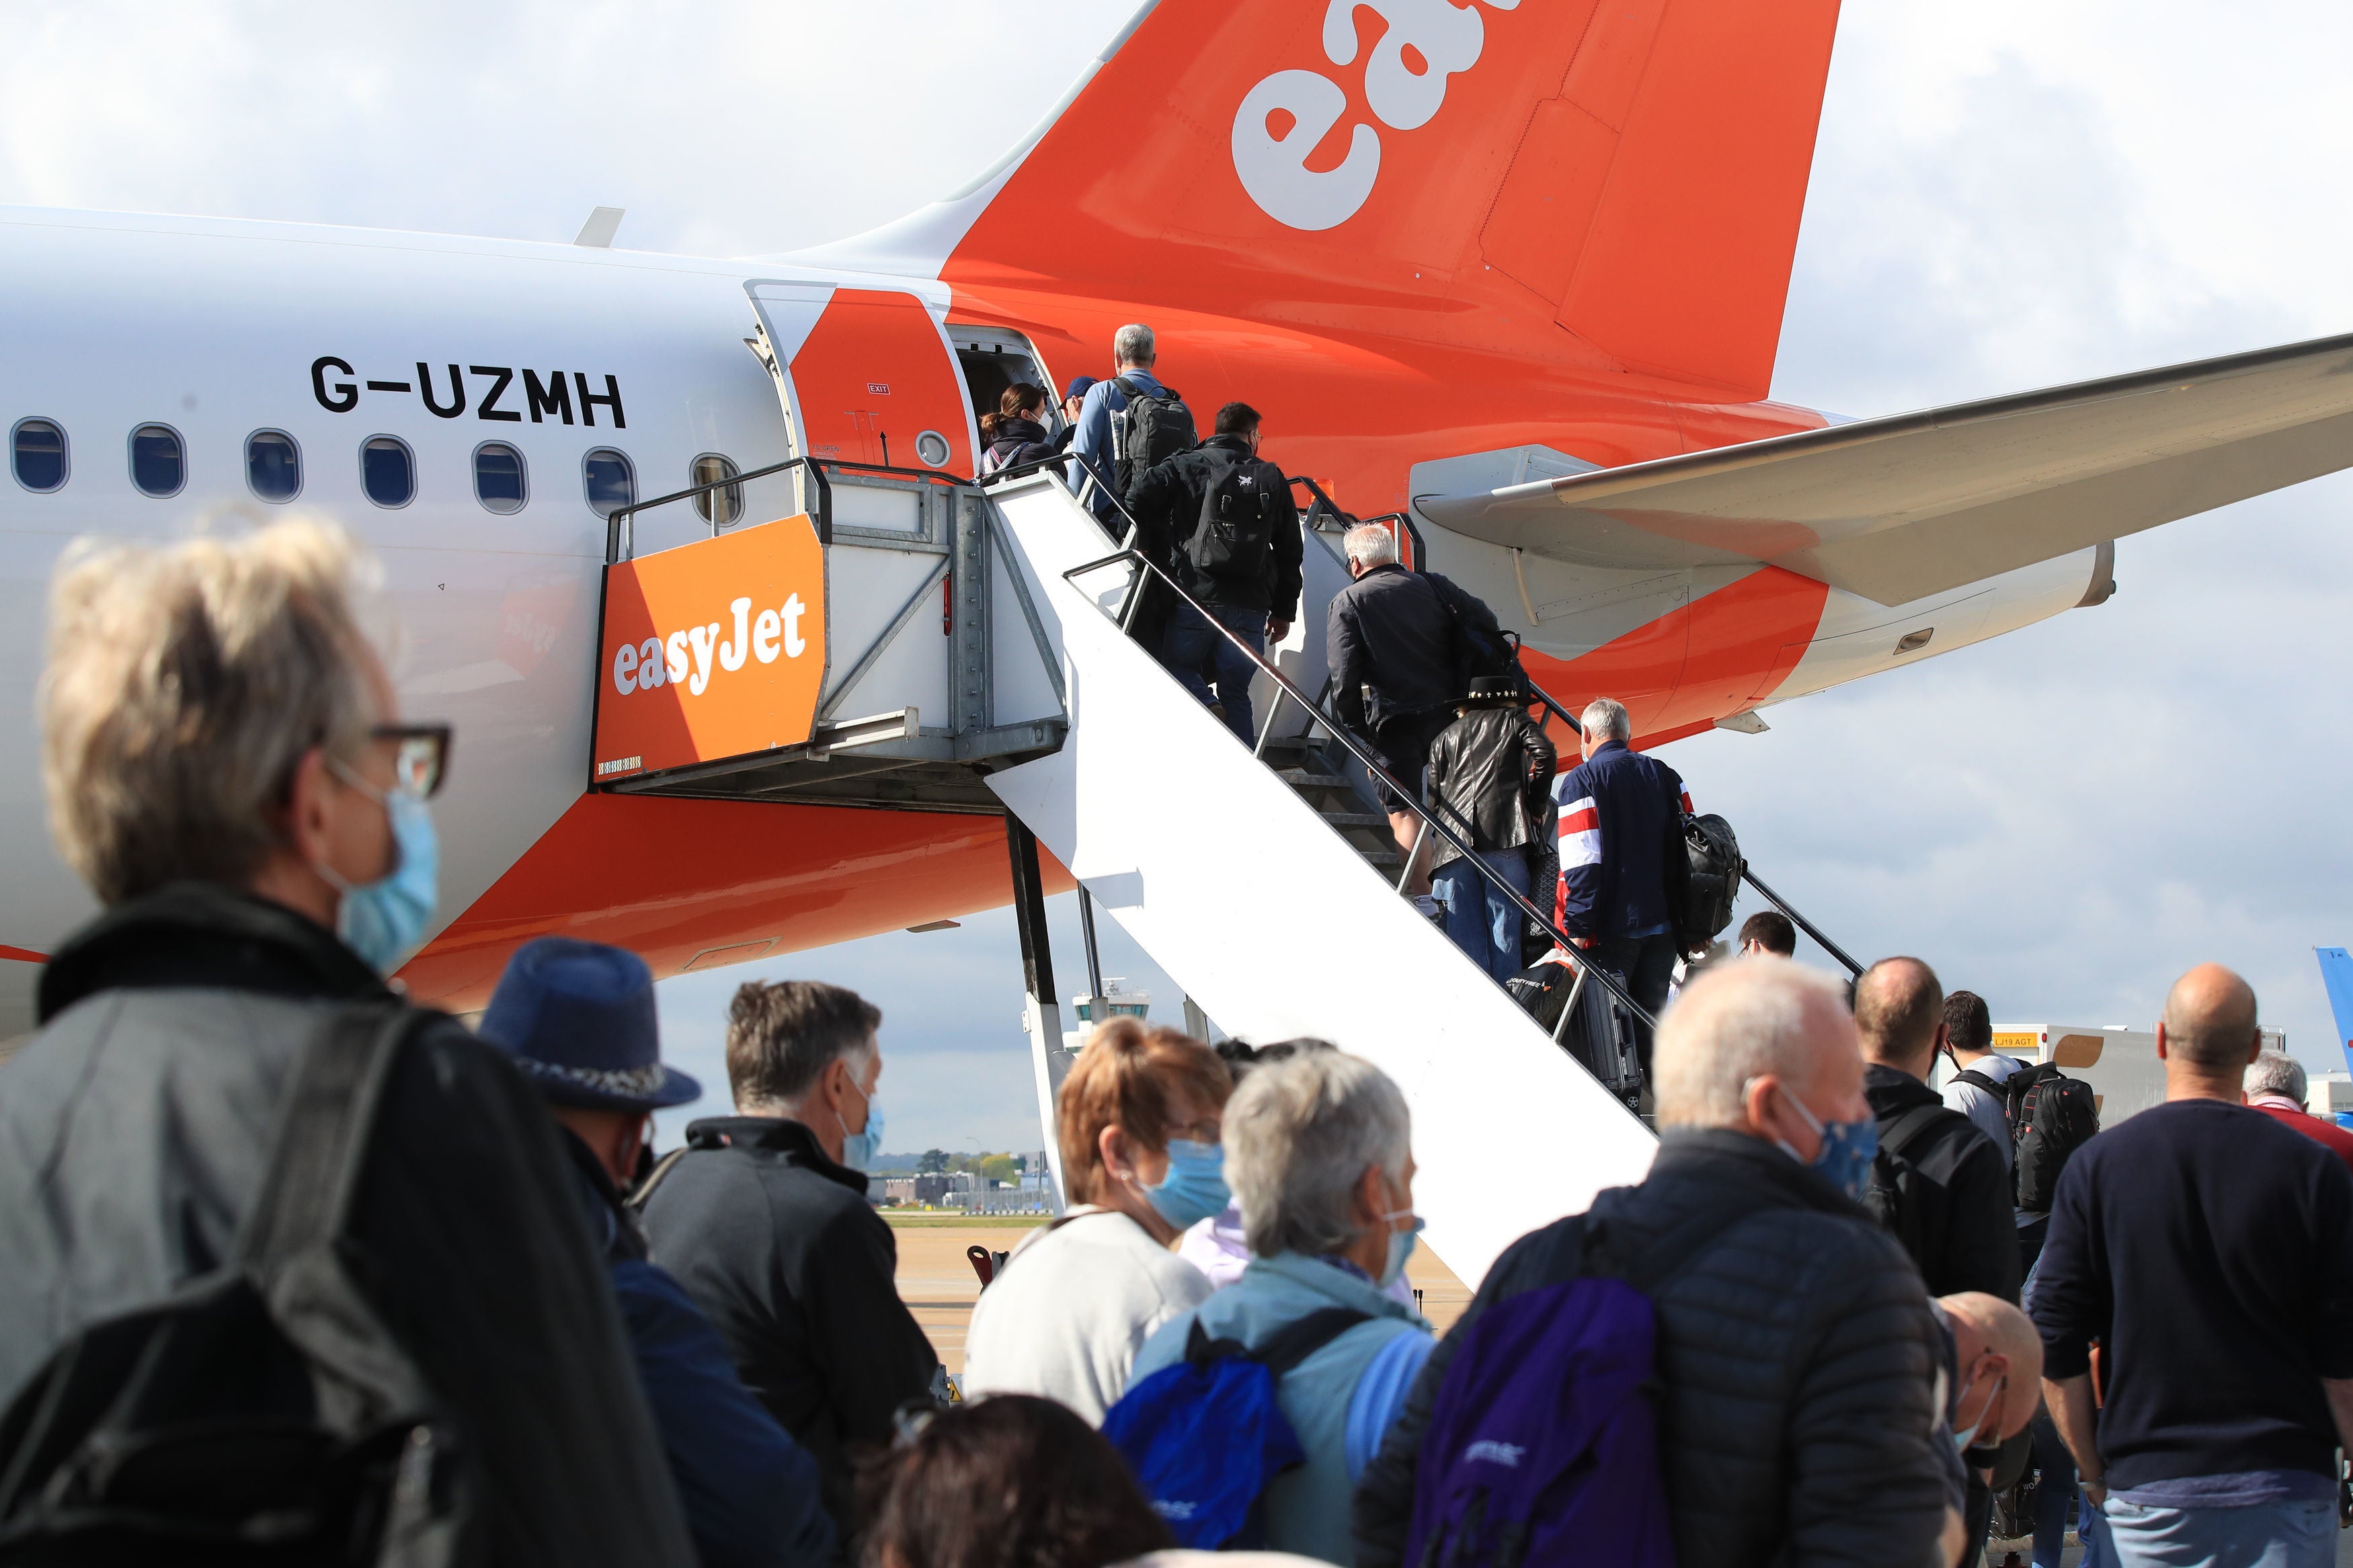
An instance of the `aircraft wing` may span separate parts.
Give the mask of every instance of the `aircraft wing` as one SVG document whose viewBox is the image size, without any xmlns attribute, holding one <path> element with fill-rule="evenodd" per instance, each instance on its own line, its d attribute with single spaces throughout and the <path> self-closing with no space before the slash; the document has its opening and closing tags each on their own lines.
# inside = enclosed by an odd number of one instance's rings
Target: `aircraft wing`
<svg viewBox="0 0 2353 1568">
<path fill-rule="evenodd" d="M 1899 605 L 2353 465 L 2353 334 L 2094 382 L 1852 424 L 1480 493 L 1414 497 L 1417 509 L 1437 524 L 1486 542 L 1577 564 L 1645 569 L 1764 561 L 1886 605 Z"/>
</svg>

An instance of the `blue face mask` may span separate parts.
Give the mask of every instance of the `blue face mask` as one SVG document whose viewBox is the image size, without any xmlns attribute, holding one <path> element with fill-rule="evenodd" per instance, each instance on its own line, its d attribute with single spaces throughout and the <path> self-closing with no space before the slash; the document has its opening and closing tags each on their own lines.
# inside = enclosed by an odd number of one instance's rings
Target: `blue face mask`
<svg viewBox="0 0 2353 1568">
<path fill-rule="evenodd" d="M 1393 1231 L 1388 1235 L 1387 1260 L 1377 1283 L 1384 1290 L 1393 1285 L 1402 1275 L 1409 1260 L 1416 1248 L 1419 1235 L 1426 1226 L 1426 1220 L 1408 1210 L 1383 1216 L 1385 1223 L 1393 1224 L 1398 1218 L 1410 1216 L 1412 1225 L 1403 1231 Z"/>
<path fill-rule="evenodd" d="M 879 1154 L 884 1124 L 883 1113 L 879 1104 L 879 1095 L 869 1095 L 860 1089 L 860 1097 L 866 1104 L 867 1113 L 863 1131 L 853 1133 L 844 1131 L 842 1163 L 849 1169 L 865 1170 Z"/>
<path fill-rule="evenodd" d="M 1180 1231 L 1224 1211 L 1232 1196 L 1223 1175 L 1221 1145 L 1173 1138 L 1167 1144 L 1168 1170 L 1161 1184 L 1142 1188 L 1146 1198 L 1165 1220 Z"/>
<path fill-rule="evenodd" d="M 366 884 L 350 884 L 322 863 L 315 869 L 341 896 L 337 932 L 345 944 L 381 974 L 389 974 L 421 944 L 438 899 L 438 839 L 429 809 L 422 799 L 403 790 L 383 791 L 337 762 L 328 764 L 344 783 L 377 800 L 386 811 L 398 858 L 386 876 Z"/>
<path fill-rule="evenodd" d="M 1785 1098 L 1820 1138 L 1820 1146 L 1810 1164 L 1852 1200 L 1861 1201 L 1877 1150 L 1877 1123 L 1874 1118 L 1825 1123 L 1818 1120 L 1797 1097 L 1784 1089 Z M 1797 1152 L 1788 1143 L 1776 1140 L 1784 1152 L 1796 1160 Z"/>
</svg>

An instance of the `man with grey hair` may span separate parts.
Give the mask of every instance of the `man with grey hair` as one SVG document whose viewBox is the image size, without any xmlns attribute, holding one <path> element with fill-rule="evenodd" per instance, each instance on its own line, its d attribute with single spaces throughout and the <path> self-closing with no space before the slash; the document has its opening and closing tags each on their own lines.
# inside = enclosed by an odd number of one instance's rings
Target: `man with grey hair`
<svg viewBox="0 0 2353 1568">
<path fill-rule="evenodd" d="M 1151 326 L 1133 322 L 1117 329 L 1113 342 L 1114 367 L 1110 378 L 1095 382 L 1083 395 L 1071 447 L 1085 479 L 1081 494 L 1093 513 L 1115 535 L 1125 529 L 1119 504 L 1138 477 L 1162 458 L 1198 444 L 1198 437 L 1181 395 L 1166 387 L 1155 376 L 1156 340 Z"/>
<path fill-rule="evenodd" d="M 332 1533 L 416 1489 L 472 1498 L 453 1527 L 457 1554 L 491 1563 L 690 1564 L 694 1556 L 600 1259 L 579 1219 L 574 1179 L 535 1093 L 513 1066 L 446 1015 L 409 1006 L 384 980 L 426 936 L 436 891 L 429 810 L 449 738 L 446 727 L 406 723 L 357 614 L 369 563 L 339 529 L 291 520 L 236 538 L 77 548 L 53 584 L 40 721 L 52 833 L 104 910 L 56 951 L 40 978 L 40 1034 L 0 1069 L 0 1400 L 69 1368 L 84 1398 L 84 1332 L 195 1288 L 215 1290 L 258 1237 L 326 1230 L 339 1268 L 262 1254 L 274 1303 L 320 1335 L 301 1342 L 333 1372 L 293 1352 L 228 1383 L 237 1408 L 175 1406 L 184 1417 L 277 1411 L 271 1388 L 332 1382 L 339 1402 L 295 1421 L 430 1419 L 412 1434 L 461 1433 L 458 1453 L 411 1441 L 392 1485 L 321 1500 L 287 1462 L 239 1461 L 238 1491 L 278 1531 L 305 1504 Z M 238 1504 L 198 1492 L 142 1493 L 138 1467 L 81 1483 L 124 1492 L 81 1500 L 111 1509 L 219 1507 L 213 1526 L 249 1525 Z M 331 1161 L 354 1172 L 339 1216 L 304 1212 Z M 283 1544 L 305 1562 L 378 1545 L 332 1536 Z M 329 1119 L 361 1120 L 364 1152 Z M 84 1438 L 83 1466 L 119 1429 Z M 355 1089 L 347 1073 L 355 1059 L 377 1064 Z"/>
<path fill-rule="evenodd" d="M 1339 1051 L 1315 1050 L 1252 1068 L 1225 1107 L 1222 1132 L 1227 1173 L 1240 1205 L 1251 1257 L 1239 1281 L 1163 1325 L 1138 1352 L 1130 1386 L 1184 1360 L 1194 1332 L 1258 1350 L 1293 1326 L 1317 1315 L 1331 1331 L 1277 1379 L 1277 1402 L 1305 1450 L 1306 1463 L 1272 1479 L 1263 1493 L 1268 1548 L 1344 1564 L 1351 1561 L 1349 1500 L 1360 1472 L 1396 1415 L 1432 1344 L 1429 1323 L 1387 1291 L 1401 1276 L 1421 1226 L 1413 1210 L 1409 1116 L 1398 1086 L 1372 1064 Z"/>
<path fill-rule="evenodd" d="M 1350 528 L 1343 541 L 1352 581 L 1327 606 L 1326 651 L 1336 712 L 1348 730 L 1369 743 L 1405 793 L 1382 788 L 1381 796 L 1401 856 L 1413 856 L 1422 826 L 1416 807 L 1431 742 L 1454 719 L 1453 708 L 1465 693 L 1457 666 L 1455 620 L 1440 580 L 1400 565 L 1397 532 L 1377 522 Z M 1426 855 L 1415 858 L 1405 889 L 1433 916 Z"/>
<path fill-rule="evenodd" d="M 1665 1005 L 1679 949 L 1668 894 L 1668 855 L 1680 852 L 1679 820 L 1692 809 L 1681 775 L 1662 762 L 1630 748 L 1631 721 L 1624 704 L 1597 696 L 1581 714 L 1580 749 L 1585 762 L 1554 784 L 1558 811 L 1559 884 L 1554 900 L 1558 924 L 1603 967 L 1622 976 L 1635 1001 L 1655 1016 Z M 1651 1068 L 1651 1031 L 1637 1026 L 1637 1047 L 1646 1079 Z"/>
<path fill-rule="evenodd" d="M 1491 1268 L 1472 1306 L 1432 1356 L 1354 1499 L 1356 1562 L 1366 1568 L 1399 1565 L 1415 1505 L 1421 1443 L 1450 1362 L 1471 1327 L 1498 1301 L 1593 1273 L 1625 1279 L 1648 1294 L 1654 1307 L 1659 1458 L 1678 1562 L 1718 1568 L 1759 1568 L 1781 1563 L 1944 1568 L 1957 1559 L 1961 1530 L 1951 1442 L 1935 1391 L 1944 1344 L 1915 1267 L 1856 1200 L 1870 1166 L 1875 1125 L 1863 1093 L 1863 1065 L 1841 987 L 1823 975 L 1778 960 L 1746 958 L 1722 964 L 1693 982 L 1664 1017 L 1656 1047 L 1660 1152 L 1642 1184 L 1602 1192 L 1588 1211 L 1522 1237 Z"/>
<path fill-rule="evenodd" d="M 2260 1052 L 2245 1072 L 2243 1086 L 2247 1105 L 2264 1112 L 2292 1130 L 2322 1143 L 2353 1170 L 2353 1134 L 2307 1109 L 2308 1081 L 2304 1065 L 2284 1052 L 2266 1049 Z"/>
<path fill-rule="evenodd" d="M 2246 1070 L 2262 1054 L 2256 994 L 2240 975 L 2211 963 L 2189 971 L 2173 985 L 2156 1035 L 2168 1100 L 2093 1137 L 2071 1157 L 2060 1177 L 2029 1309 L 2045 1342 L 2044 1399 L 2076 1463 L 2087 1502 L 2104 1517 L 2116 1560 L 2127 1568 L 2189 1563 L 2323 1568 L 2337 1560 L 2337 1447 L 2353 1448 L 2353 1173 L 2318 1144 L 2242 1103 Z M 2097 1387 L 2091 1350 L 2100 1344 Z"/>
</svg>

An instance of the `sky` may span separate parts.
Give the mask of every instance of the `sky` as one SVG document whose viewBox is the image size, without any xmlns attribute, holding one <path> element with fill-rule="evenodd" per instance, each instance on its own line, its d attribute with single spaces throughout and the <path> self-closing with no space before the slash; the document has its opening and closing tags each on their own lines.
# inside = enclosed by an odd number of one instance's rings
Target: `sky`
<svg viewBox="0 0 2353 1568">
<path fill-rule="evenodd" d="M 2338 605 L 2353 559 L 2353 481 L 2340 476 L 2170 525 L 2119 543 L 2116 597 L 1983 645 L 1768 710 L 1769 733 L 1700 735 L 1666 749 L 1703 807 L 1729 816 L 1757 869 L 1858 955 L 1912 952 L 1989 1000 L 1997 1021 L 2148 1026 L 2175 974 L 2206 958 L 2241 969 L 2308 1064 L 2339 1067 L 2311 947 L 2353 940 L 2353 844 L 2337 793 L 2352 758 L 2341 701 L 2353 625 Z M 596 204 L 626 207 L 621 247 L 733 256 L 793 249 L 871 227 L 958 185 L 1018 138 L 1127 17 L 1128 0 L 1035 0 L 1019 7 L 872 0 L 863 4 L 0 4 L 0 202 L 348 224 L 565 240 Z M 1775 396 L 1852 416 L 1876 416 L 2353 330 L 2353 116 L 2343 112 L 2340 62 L 2353 56 L 2353 9 L 2339 3 L 1982 0 L 1963 7 L 1850 0 L 1841 19 L 1777 369 Z M 749 977 L 817 977 L 856 987 L 884 1008 L 886 1149 L 1036 1149 L 1039 1134 L 1010 916 L 997 910 L 944 932 L 889 935 L 662 984 L 667 1049 L 718 1091 L 664 1124 L 724 1107 L 720 1029 L 732 989 Z M 1104 969 L 1155 991 L 1155 1016 L 1178 1021 L 1176 990 L 1106 921 Z M 1055 900 L 1057 989 L 1085 989 L 1073 898 Z"/>
</svg>

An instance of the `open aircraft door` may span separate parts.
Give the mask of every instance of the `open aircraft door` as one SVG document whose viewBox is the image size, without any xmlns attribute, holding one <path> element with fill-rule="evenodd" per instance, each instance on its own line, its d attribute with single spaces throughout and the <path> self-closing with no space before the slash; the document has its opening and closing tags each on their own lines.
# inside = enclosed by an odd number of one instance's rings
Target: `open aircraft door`
<svg viewBox="0 0 2353 1568">
<path fill-rule="evenodd" d="M 812 281 L 754 280 L 746 285 L 761 331 L 752 344 L 776 380 L 795 455 L 834 461 L 943 472 L 967 478 L 976 471 L 975 430 L 960 370 L 940 321 L 922 299 L 906 291 L 849 289 Z"/>
</svg>

